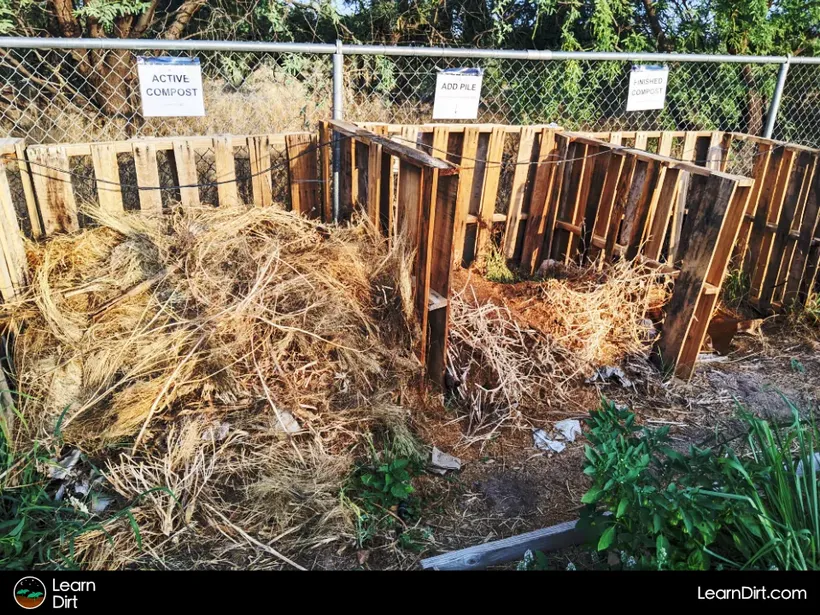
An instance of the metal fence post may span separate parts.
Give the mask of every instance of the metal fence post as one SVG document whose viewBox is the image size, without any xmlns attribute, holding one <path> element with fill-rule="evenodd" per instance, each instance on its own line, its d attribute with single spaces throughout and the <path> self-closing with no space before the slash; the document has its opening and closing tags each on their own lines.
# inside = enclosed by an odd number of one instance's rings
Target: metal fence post
<svg viewBox="0 0 820 615">
<path fill-rule="evenodd" d="M 332 113 L 333 119 L 339 120 L 343 119 L 343 81 L 344 59 L 342 44 L 341 40 L 336 40 L 336 50 L 333 56 L 333 100 Z M 334 221 L 338 222 L 340 215 L 340 186 L 341 152 L 340 142 L 337 133 L 334 132 L 333 144 L 333 215 Z"/>
<path fill-rule="evenodd" d="M 789 67 L 789 56 L 781 65 L 778 75 L 775 91 L 773 95 L 769 110 L 765 127 L 763 137 L 768 139 L 772 137 L 773 132 L 787 76 Z"/>
</svg>

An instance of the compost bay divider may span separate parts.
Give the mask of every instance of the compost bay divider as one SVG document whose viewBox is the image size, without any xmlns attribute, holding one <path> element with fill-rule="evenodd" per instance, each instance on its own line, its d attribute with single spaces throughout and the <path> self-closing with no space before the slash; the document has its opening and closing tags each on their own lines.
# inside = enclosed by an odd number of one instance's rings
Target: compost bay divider
<svg viewBox="0 0 820 615">
<path fill-rule="evenodd" d="M 820 250 L 818 219 L 818 150 L 735 133 L 695 132 L 574 133 L 551 126 L 353 124 L 337 120 L 322 122 L 319 133 L 143 139 L 121 142 L 28 146 L 20 139 L 0 140 L 0 218 L 3 261 L 0 265 L 0 293 L 8 301 L 27 283 L 22 229 L 33 238 L 77 230 L 83 224 L 77 204 L 89 200 L 112 212 L 134 209 L 157 214 L 175 200 L 186 206 L 244 203 L 281 204 L 307 216 L 332 221 L 332 169 L 338 169 L 341 218 L 360 210 L 389 241 L 401 235 L 414 253 L 414 305 L 423 336 L 418 352 L 432 382 L 442 384 L 446 354 L 450 271 L 496 251 L 529 274 L 548 258 L 565 263 L 630 258 L 677 278 L 656 352 L 666 368 L 687 379 L 691 374 L 730 261 L 749 275 L 751 300 L 762 310 L 778 310 L 807 298 L 816 281 Z M 339 159 L 333 161 L 331 143 L 338 148 Z"/>
</svg>

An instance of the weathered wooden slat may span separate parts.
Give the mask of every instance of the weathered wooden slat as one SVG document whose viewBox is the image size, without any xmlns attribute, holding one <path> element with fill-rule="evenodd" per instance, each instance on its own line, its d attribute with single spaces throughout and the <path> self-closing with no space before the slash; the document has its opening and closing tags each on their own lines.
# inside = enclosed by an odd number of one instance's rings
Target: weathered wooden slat
<svg viewBox="0 0 820 615">
<path fill-rule="evenodd" d="M 333 206 L 332 189 L 331 166 L 333 150 L 332 139 L 333 141 L 333 134 L 327 121 L 320 121 L 319 134 L 319 151 L 321 187 L 322 219 L 325 223 L 333 221 Z"/>
<path fill-rule="evenodd" d="M 49 236 L 57 232 L 71 232 L 79 229 L 77 206 L 69 172 L 69 160 L 64 147 L 59 146 L 28 148 L 28 157 L 32 164 L 32 175 L 45 235 Z"/>
<path fill-rule="evenodd" d="M 149 142 L 134 142 L 132 146 L 135 165 L 137 185 L 140 186 L 139 192 L 140 210 L 145 213 L 162 214 L 162 200 L 161 191 L 155 188 L 160 187 L 160 181 L 157 160 L 157 153 L 154 145 Z"/>
<path fill-rule="evenodd" d="M 91 146 L 91 156 L 95 175 L 97 194 L 101 209 L 111 213 L 119 213 L 124 211 L 117 154 L 114 148 L 110 144 L 100 143 Z"/>
<path fill-rule="evenodd" d="M 637 160 L 624 212 L 624 218 L 619 237 L 619 243 L 626 246 L 626 258 L 631 261 L 638 253 L 648 214 L 651 196 L 657 180 L 657 164 L 645 161 Z"/>
<path fill-rule="evenodd" d="M 624 214 L 635 169 L 637 160 L 634 156 L 627 156 L 624 167 L 620 175 L 615 194 L 615 198 L 611 213 L 609 217 L 609 226 L 606 232 L 606 242 L 604 250 L 604 257 L 606 261 L 611 261 L 614 255 L 617 242 L 619 235 L 619 231 Z"/>
<path fill-rule="evenodd" d="M 32 237 L 36 239 L 42 237 L 44 233 L 42 223 L 38 209 L 34 188 L 32 170 L 29 166 L 24 139 L 18 139 L 14 144 L 15 153 L 17 160 L 28 216 L 30 222 Z"/>
<path fill-rule="evenodd" d="M 556 221 L 567 222 L 574 225 L 578 224 L 579 210 L 583 192 L 588 184 L 588 175 L 591 171 L 591 165 L 587 156 L 589 149 L 597 146 L 575 140 L 570 147 L 562 187 Z M 569 262 L 571 255 L 571 245 L 572 235 L 556 227 L 553 237 L 551 258 L 561 263 Z"/>
<path fill-rule="evenodd" d="M 546 127 L 541 133 L 539 142 L 538 165 L 536 169 L 522 251 L 521 262 L 522 267 L 531 274 L 538 268 L 541 254 L 552 195 L 555 187 L 556 178 L 560 170 L 554 130 Z"/>
<path fill-rule="evenodd" d="M 671 219 L 671 212 L 674 206 L 681 170 L 664 168 L 663 178 L 659 180 L 661 187 L 645 246 L 644 253 L 646 257 L 652 260 L 659 260 Z"/>
<path fill-rule="evenodd" d="M 587 254 L 593 261 L 597 256 L 597 250 L 592 249 L 591 240 L 600 209 L 607 206 L 602 201 L 612 158 L 616 155 L 611 151 L 604 150 L 603 154 L 591 159 L 591 173 L 585 201 L 582 205 L 584 209 L 583 223 L 577 227 L 581 231 L 577 234 L 581 238 L 580 247 L 582 256 Z"/>
<path fill-rule="evenodd" d="M 507 214 L 507 220 L 502 245 L 503 253 L 507 259 L 514 259 L 516 247 L 529 177 L 532 169 L 531 163 L 535 160 L 533 148 L 535 144 L 536 130 L 533 126 L 524 126 L 521 130 L 517 156 L 515 160 L 516 164 L 512 182 L 511 193 Z"/>
<path fill-rule="evenodd" d="M 438 176 L 435 198 L 435 215 L 429 251 L 431 255 L 430 295 L 437 295 L 448 300 L 444 307 L 433 312 L 428 311 L 429 317 L 429 328 L 427 358 L 427 374 L 430 381 L 438 387 L 443 387 L 447 352 L 449 316 L 450 277 L 453 258 L 453 240 L 457 194 L 459 182 L 458 177 L 453 175 Z"/>
<path fill-rule="evenodd" d="M 568 521 L 554 526 L 499 540 L 490 542 L 424 559 L 421 562 L 422 569 L 432 570 L 473 570 L 522 559 L 527 551 L 537 551 L 546 552 L 584 543 L 584 537 L 581 531 L 576 529 L 577 521 Z"/>
<path fill-rule="evenodd" d="M 399 165 L 397 212 L 398 229 L 407 239 L 408 247 L 416 246 L 418 241 L 418 233 L 420 205 L 422 196 L 422 177 L 421 168 L 405 160 L 400 160 Z"/>
<path fill-rule="evenodd" d="M 248 138 L 247 143 L 250 164 L 252 193 L 255 206 L 269 206 L 273 204 L 272 190 L 270 140 L 267 135 Z"/>
<path fill-rule="evenodd" d="M 472 187 L 475 173 L 477 153 L 480 133 L 477 128 L 464 128 L 460 164 L 459 182 L 457 198 L 453 241 L 454 245 L 453 257 L 455 266 L 461 266 L 464 257 L 466 234 L 467 218 L 469 211 L 472 194 Z"/>
<path fill-rule="evenodd" d="M 287 134 L 286 141 L 286 148 L 288 163 L 291 205 L 292 210 L 308 217 L 317 218 L 321 216 L 320 199 L 319 195 L 318 154 L 316 146 L 316 136 L 308 133 Z M 378 159 L 379 166 L 382 160 Z M 376 174 L 380 175 L 380 169 Z M 378 219 L 374 222 L 378 225 Z"/>
<path fill-rule="evenodd" d="M 603 243 L 598 245 L 590 239 L 589 259 L 593 260 L 597 258 L 602 250 L 606 247 L 606 240 L 610 227 L 610 221 L 614 208 L 621 176 L 625 166 L 626 156 L 620 153 L 614 152 L 608 156 L 608 166 L 599 204 L 592 230 L 592 237 L 602 237 Z"/>
<path fill-rule="evenodd" d="M 198 184 L 198 177 L 194 147 L 191 141 L 182 140 L 174 142 L 174 154 L 176 171 L 179 184 L 181 186 L 179 191 L 181 202 L 184 207 L 200 207 L 199 189 L 195 186 Z"/>
<path fill-rule="evenodd" d="M 219 205 L 223 207 L 237 206 L 240 202 L 236 181 L 236 165 L 233 146 L 231 137 L 225 136 L 218 136 L 213 138 L 212 146 L 214 151 L 215 173 L 215 180 L 217 184 L 217 194 Z"/>
<path fill-rule="evenodd" d="M 679 245 L 682 228 L 686 210 L 686 205 L 689 189 L 691 182 L 691 173 L 687 170 L 683 170 L 679 182 L 677 193 L 677 201 L 673 209 L 672 214 L 671 229 L 669 247 L 669 253 L 672 258 L 677 254 Z M 684 137 L 683 150 L 681 156 L 681 160 L 686 161 L 692 161 L 696 154 L 696 133 L 692 132 L 687 132 Z"/>
<path fill-rule="evenodd" d="M 0 277 L 0 293 L 4 301 L 9 301 L 20 293 L 27 281 L 27 263 L 22 233 L 16 215 L 13 198 L 7 174 L 7 168 L 5 163 L 0 160 L 0 250 L 2 254 L 2 266 L 3 271 Z"/>
<path fill-rule="evenodd" d="M 478 215 L 478 224 L 476 236 L 476 257 L 479 261 L 488 253 L 493 230 L 492 217 L 495 211 L 498 190 L 500 178 L 505 137 L 507 132 L 497 127 L 491 132 L 489 140 L 484 177 L 483 190 Z"/>
<path fill-rule="evenodd" d="M 433 244 L 437 201 L 436 196 L 438 185 L 439 175 L 436 169 L 425 167 L 421 169 L 421 195 L 418 220 L 418 238 L 415 268 L 415 279 L 414 300 L 417 317 L 421 331 L 420 347 L 418 352 L 421 363 L 427 367 L 429 336 L 428 326 L 430 313 L 428 309 L 431 289 L 431 277 L 433 268 L 434 248 Z M 450 266 L 448 257 L 447 266 Z"/>
</svg>

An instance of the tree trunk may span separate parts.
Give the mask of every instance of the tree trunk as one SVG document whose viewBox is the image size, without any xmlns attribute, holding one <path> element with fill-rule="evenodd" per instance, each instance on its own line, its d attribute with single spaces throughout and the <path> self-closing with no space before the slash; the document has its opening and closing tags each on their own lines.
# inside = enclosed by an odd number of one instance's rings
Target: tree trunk
<svg viewBox="0 0 820 615">
<path fill-rule="evenodd" d="M 755 78 L 751 65 L 744 64 L 741 71 L 741 77 L 748 91 L 747 98 L 747 118 L 746 133 L 752 135 L 761 135 L 763 130 L 764 104 L 763 98 L 757 87 Z"/>
</svg>

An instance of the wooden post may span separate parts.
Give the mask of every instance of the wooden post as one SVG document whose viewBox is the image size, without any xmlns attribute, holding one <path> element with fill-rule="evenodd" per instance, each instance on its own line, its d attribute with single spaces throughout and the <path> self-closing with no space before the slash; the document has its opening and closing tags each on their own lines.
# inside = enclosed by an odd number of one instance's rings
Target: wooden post
<svg viewBox="0 0 820 615">
<path fill-rule="evenodd" d="M 162 198 L 161 191 L 157 189 L 146 189 L 159 187 L 160 183 L 155 145 L 149 142 L 134 142 L 132 146 L 136 172 L 137 183 L 140 187 L 139 192 L 140 208 L 142 212 L 158 215 L 162 213 Z"/>
<path fill-rule="evenodd" d="M 233 144 L 230 136 L 219 136 L 212 139 L 212 146 L 214 151 L 215 173 L 217 188 L 217 194 L 219 205 L 223 207 L 229 207 L 238 205 L 240 201 L 236 181 L 236 169 Z"/>
<path fill-rule="evenodd" d="M 91 146 L 91 154 L 95 177 L 99 204 L 102 209 L 110 213 L 120 213 L 124 211 L 117 154 L 112 143 L 96 143 Z"/>
<path fill-rule="evenodd" d="M 497 126 L 492 129 L 490 137 L 487 154 L 483 188 L 478 216 L 478 223 L 476 235 L 476 259 L 480 261 L 488 252 L 493 230 L 493 216 L 494 216 L 502 164 L 504 144 L 506 133 L 502 127 Z"/>
<path fill-rule="evenodd" d="M 467 219 L 472 193 L 472 188 L 475 171 L 478 146 L 480 133 L 478 129 L 473 127 L 469 127 L 464 130 L 461 153 L 459 181 L 455 217 L 455 224 L 453 241 L 454 245 L 454 252 L 453 257 L 455 266 L 460 267 L 462 263 L 465 247 Z"/>
<path fill-rule="evenodd" d="M 541 133 L 538 159 L 525 234 L 521 260 L 523 269 L 532 275 L 539 265 L 538 261 L 541 255 L 541 248 L 544 241 L 545 229 L 548 218 L 550 205 L 555 187 L 555 179 L 559 173 L 558 154 L 556 150 L 555 130 L 551 128 L 544 128 Z"/>
<path fill-rule="evenodd" d="M 333 149 L 332 143 L 333 135 L 328 123 L 325 121 L 320 121 L 319 134 L 319 151 L 321 183 L 322 221 L 329 222 L 333 221 L 332 179 L 331 172 Z"/>
<path fill-rule="evenodd" d="M 42 218 L 45 236 L 49 236 L 57 232 L 71 232 L 79 230 L 78 213 L 70 174 L 64 171 L 69 169 L 69 159 L 64 146 L 39 147 L 28 147 L 28 157 L 32 164 L 32 171 L 35 192 Z"/>
<path fill-rule="evenodd" d="M 525 126 L 521 128 L 519 145 L 512 185 L 510 200 L 507 212 L 506 223 L 502 246 L 504 256 L 508 259 L 513 259 L 515 254 L 527 186 L 534 158 L 533 147 L 535 143 L 536 129 L 531 126 Z"/>
<path fill-rule="evenodd" d="M 318 191 L 319 182 L 318 167 L 318 154 L 316 150 L 316 136 L 310 133 L 295 133 L 286 135 L 286 149 L 288 160 L 288 171 L 291 205 L 292 210 L 308 217 L 317 218 L 321 215 L 320 203 Z"/>
</svg>

